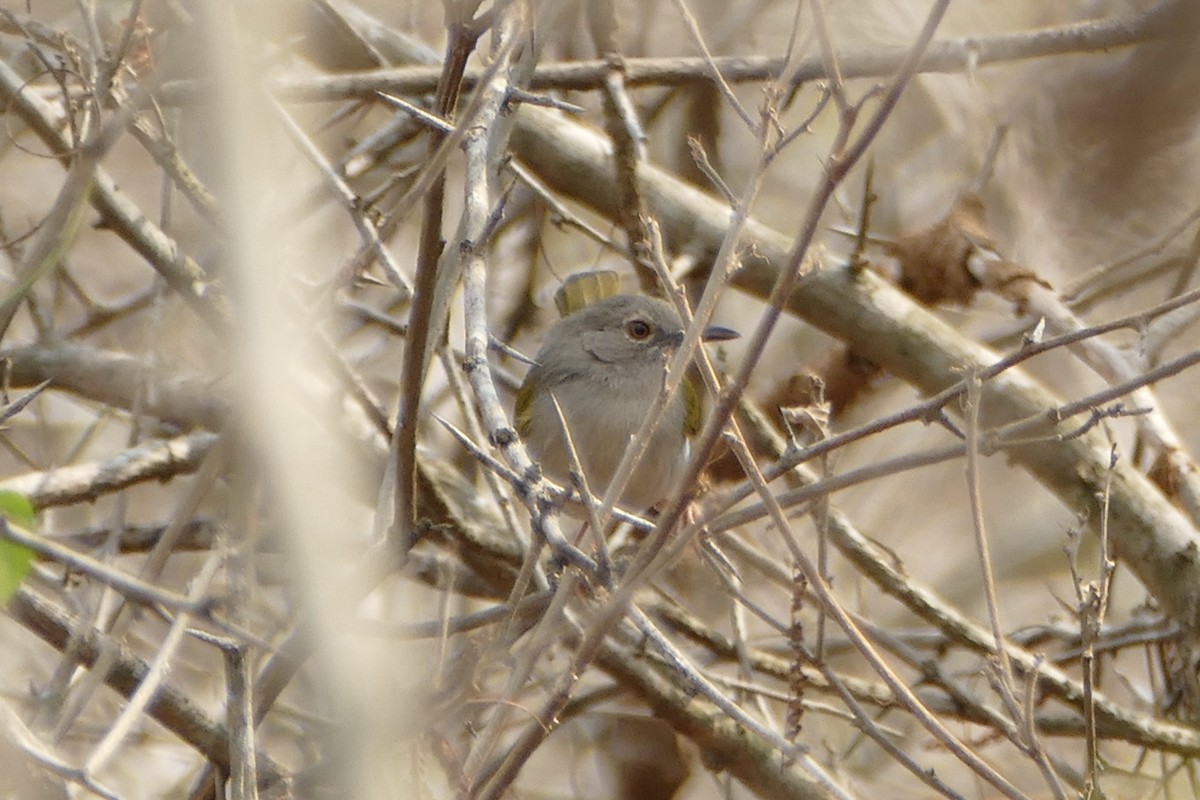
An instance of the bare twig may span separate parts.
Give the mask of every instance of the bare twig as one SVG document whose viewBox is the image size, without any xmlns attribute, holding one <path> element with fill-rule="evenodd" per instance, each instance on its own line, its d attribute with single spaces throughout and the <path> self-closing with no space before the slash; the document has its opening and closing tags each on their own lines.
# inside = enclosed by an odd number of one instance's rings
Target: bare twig
<svg viewBox="0 0 1200 800">
<path fill-rule="evenodd" d="M 207 717 L 183 691 L 167 684 L 161 687 L 147 709 L 150 716 L 192 746 L 208 760 L 228 770 L 229 766 L 228 734 L 223 726 Z M 74 640 L 75 647 L 69 651 L 79 664 L 86 666 L 93 664 L 105 649 L 116 653 L 114 667 L 106 673 L 104 680 L 108 685 L 127 697 L 132 696 L 148 674 L 149 668 L 145 661 L 129 653 L 124 647 L 93 630 L 88 630 Z M 71 616 L 45 599 L 23 588 L 10 601 L 8 611 L 13 618 L 54 647 L 66 651 L 68 642 L 78 627 Z M 259 780 L 262 785 L 278 780 L 285 772 L 266 754 L 260 753 L 258 758 L 261 769 Z"/>
<path fill-rule="evenodd" d="M 223 328 L 228 315 L 224 300 L 195 261 L 183 254 L 177 244 L 143 215 L 138 207 L 117 187 L 116 183 L 102 167 L 94 170 L 93 186 L 89 198 L 108 224 L 154 267 L 174 290 L 207 322 L 218 328 Z M 17 113 L 55 153 L 63 153 L 64 164 L 71 150 L 70 141 L 63 136 L 54 120 L 54 112 L 45 102 L 26 89 L 25 81 L 4 62 L 0 61 L 0 101 Z"/>
<path fill-rule="evenodd" d="M 1077 53 L 1099 51 L 1169 36 L 1177 31 L 1174 21 L 1184 5 L 1177 0 L 1157 5 L 1141 16 L 1091 20 L 1052 28 L 996 35 L 972 36 L 932 43 L 918 65 L 921 73 L 959 73 L 987 65 Z M 626 59 L 624 69 L 626 87 L 705 83 L 713 81 L 713 68 L 728 83 L 771 80 L 785 69 L 788 61 L 783 56 L 719 57 Z M 438 68 L 411 66 L 350 75 L 280 79 L 273 84 L 283 99 L 302 101 L 321 101 L 385 91 L 403 95 L 425 94 L 435 90 L 440 73 Z M 540 65 L 531 77 L 529 88 L 536 90 L 561 89 L 585 90 L 601 88 L 610 66 L 604 60 Z M 858 52 L 838 53 L 843 79 L 888 77 L 896 74 L 908 56 L 908 49 L 889 46 Z M 828 77 L 822 56 L 798 60 L 793 70 L 793 83 L 798 84 Z M 163 102 L 187 102 L 193 94 L 193 87 L 179 84 L 162 87 Z M 469 69 L 462 76 L 467 89 L 479 83 L 481 70 Z"/>
</svg>

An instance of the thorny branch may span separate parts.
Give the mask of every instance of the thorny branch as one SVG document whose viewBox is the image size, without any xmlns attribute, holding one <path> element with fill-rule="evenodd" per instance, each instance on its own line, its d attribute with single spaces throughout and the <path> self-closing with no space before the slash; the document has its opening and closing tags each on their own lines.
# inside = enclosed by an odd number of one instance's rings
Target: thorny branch
<svg viewBox="0 0 1200 800">
<path fill-rule="evenodd" d="M 1193 385 L 1200 354 L 1184 337 L 1200 305 L 1184 255 L 1139 268 L 1139 281 L 1175 273 L 1169 299 L 1124 318 L 1091 303 L 1129 286 L 1120 260 L 1061 296 L 1030 290 L 1017 304 L 1047 320 L 1008 354 L 995 354 L 915 305 L 876 276 L 867 245 L 887 214 L 862 215 L 853 264 L 820 249 L 843 182 L 906 115 L 898 100 L 920 74 L 996 76 L 1016 63 L 1174 41 L 1196 13 L 1174 0 L 1135 15 L 1009 33 L 934 40 L 945 2 L 931 4 L 923 31 L 903 48 L 847 44 L 836 4 L 797 3 L 788 57 L 731 54 L 737 31 L 714 35 L 684 2 L 664 6 L 701 57 L 644 57 L 617 4 L 597 4 L 583 46 L 552 26 L 552 9 L 445 2 L 445 58 L 342 0 L 312 0 L 317 28 L 264 40 L 261 54 L 279 139 L 312 189 L 282 203 L 299 233 L 329 211 L 348 236 L 326 253 L 285 253 L 279 297 L 319 329 L 320 357 L 292 367 L 318 400 L 305 421 L 331 432 L 353 472 L 322 458 L 302 461 L 352 498 L 338 525 L 364 534 L 330 562 L 321 590 L 299 583 L 278 482 L 257 464 L 228 469 L 222 450 L 246 437 L 244 407 L 226 363 L 170 309 L 177 300 L 222 336 L 245 322 L 223 297 L 234 276 L 217 274 L 229 213 L 199 179 L 211 165 L 189 162 L 187 116 L 206 90 L 190 78 L 157 85 L 155 24 L 173 38 L 187 20 L 138 4 L 115 25 L 84 7 L 79 38 L 10 11 L 0 11 L 0 35 L 39 56 L 4 51 L 0 87 L 13 144 L 0 158 L 28 169 L 28 144 L 36 138 L 88 191 L 62 186 L 60 213 L 23 241 L 4 226 L 45 213 L 0 206 L 0 238 L 20 284 L 4 295 L 7 327 L 0 355 L 2 489 L 18 492 L 44 514 L 37 534 L 3 520 L 4 538 L 36 555 L 32 573 L 7 606 L 18 640 L 39 638 L 61 651 L 68 677 L 79 665 L 128 699 L 73 762 L 26 723 L 22 751 L 49 776 L 114 797 L 141 718 L 155 718 L 188 745 L 196 763 L 192 797 L 263 795 L 293 781 L 304 793 L 338 795 L 346 776 L 294 772 L 278 753 L 293 746 L 345 765 L 339 740 L 371 740 L 355 721 L 375 723 L 393 761 L 470 797 L 496 797 L 538 782 L 536 753 L 570 758 L 562 742 L 614 709 L 651 712 L 708 754 L 691 768 L 727 773 L 764 797 L 854 797 L 887 781 L 953 798 L 974 780 L 1009 798 L 1103 787 L 1123 741 L 1160 755 L 1164 774 L 1200 751 L 1195 731 L 1166 717 L 1194 714 L 1197 610 L 1195 470 L 1185 425 L 1166 398 Z M 542 263 L 558 275 L 623 250 L 610 230 L 622 230 L 650 286 L 673 297 L 689 329 L 669 372 L 672 391 L 694 357 L 715 403 L 678 496 L 641 518 L 613 507 L 666 398 L 658 399 L 611 487 L 592 487 L 588 532 L 574 528 L 514 433 L 505 407 L 539 307 Z M 998 536 L 988 510 L 1011 500 L 986 482 L 1000 452 L 1039 478 L 1079 520 L 1069 567 L 1078 621 L 1014 632 L 1023 608 L 1017 581 L 990 557 Z M 793 346 L 779 359 L 786 314 L 808 321 L 928 396 L 783 440 L 754 382 L 798 367 Z M 909 518 L 860 503 L 848 488 L 918 484 L 944 464 L 967 465 L 968 486 L 936 501 L 969 503 L 987 591 L 941 597 L 907 543 L 889 553 L 859 528 L 889 536 Z M 345 619 L 346 643 L 372 638 L 388 668 L 363 670 L 389 692 L 376 712 L 324 704 L 322 653 L 303 598 L 331 596 L 330 588 L 361 616 Z M 701 85 L 740 121 L 696 153 L 706 180 L 724 194 L 710 198 L 659 166 L 672 102 Z M 813 193 L 790 238 L 763 225 L 778 174 L 811 139 L 824 148 Z M 153 280 L 109 291 L 82 240 L 96 234 L 69 217 L 88 203 Z M 1052 395 L 1031 377 L 1047 360 L 1081 354 L 1110 384 Z M 119 141 L 128 129 L 164 189 L 157 223 L 144 213 Z M 697 342 L 714 315 L 736 313 L 745 338 L 729 375 Z M 1101 579 L 1088 584 L 1078 567 L 1085 525 L 1102 535 Z M 1163 253 L 1196 226 L 1194 212 L 1131 252 L 1144 259 Z M 926 627 L 904 628 L 861 587 L 870 585 Z M 87 730 L 30 695 L 38 716 L 79 737 Z M 1118 565 L 1128 566 L 1158 605 L 1147 623 L 1128 609 L 1145 599 Z M 393 668 L 418 682 L 410 708 L 398 712 Z M 520 303 L 512 342 L 498 342 L 494 319 Z M 855 747 L 885 755 L 879 777 L 856 769 Z M 396 522 L 403 533 L 404 555 L 369 537 Z M 733 479 L 707 467 L 719 445 L 733 448 Z M 1131 697 L 1120 682 L 1153 673 L 1152 697 Z M 204 714 L 192 700 L 216 686 L 226 711 Z M 1138 469 L 1154 449 L 1168 456 L 1153 485 Z M 1133 355 L 1111 344 L 1116 332 L 1131 329 L 1146 352 Z M 831 620 L 817 647 L 808 648 L 808 614 Z M 579 124 L 603 101 L 607 138 Z M 974 269 L 985 278 L 1000 250 L 978 248 Z M 1049 517 L 1037 532 L 1045 554 L 1060 540 Z M 169 199 L 179 191 L 198 216 L 194 230 Z M 25 694 L 42 677 L 22 675 L 4 690 Z M 204 665 L 215 654 L 228 675 L 211 684 Z M 876 163 L 869 186 L 896 176 L 895 165 Z M 296 54 L 318 67 L 302 76 L 284 66 Z M 677 274 L 710 275 L 705 286 L 672 284 Z M 1132 458 L 1122 450 L 1126 427 L 1141 431 Z M 527 263 L 513 257 L 513 242 L 533 243 Z M 914 747 L 910 723 L 939 745 Z M 44 89 L 28 65 L 59 74 Z M 597 61 L 551 61 L 595 50 Z M 889 450 L 897 433 L 922 443 Z M 90 130 L 112 137 L 89 151 Z"/>
</svg>

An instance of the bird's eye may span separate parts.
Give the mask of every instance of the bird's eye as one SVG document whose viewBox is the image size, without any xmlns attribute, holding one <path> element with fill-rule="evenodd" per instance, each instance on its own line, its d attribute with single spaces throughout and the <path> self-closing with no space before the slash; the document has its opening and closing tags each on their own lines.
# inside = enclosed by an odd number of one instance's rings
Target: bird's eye
<svg viewBox="0 0 1200 800">
<path fill-rule="evenodd" d="M 640 319 L 633 319 L 625 323 L 625 332 L 632 340 L 641 341 L 649 338 L 652 333 L 652 327 L 650 323 Z"/>
</svg>

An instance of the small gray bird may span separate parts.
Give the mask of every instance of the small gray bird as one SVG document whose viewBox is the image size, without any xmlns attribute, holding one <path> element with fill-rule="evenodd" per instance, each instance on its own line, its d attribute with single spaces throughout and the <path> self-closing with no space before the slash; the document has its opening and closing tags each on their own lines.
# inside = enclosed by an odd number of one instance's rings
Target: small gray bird
<svg viewBox="0 0 1200 800">
<path fill-rule="evenodd" d="M 662 300 L 636 295 L 617 295 L 595 301 L 558 321 L 549 331 L 517 395 L 515 410 L 517 429 L 547 476 L 568 486 L 570 461 L 554 399 L 562 410 L 591 492 L 602 497 L 629 443 L 640 428 L 663 386 L 668 358 L 684 339 L 684 326 L 675 310 Z M 689 439 L 698 432 L 702 419 L 702 405 L 695 385 L 687 378 L 671 400 L 620 500 L 620 505 L 639 512 L 666 498 L 689 456 Z M 728 328 L 710 325 L 702 334 L 704 342 L 734 339 L 740 334 Z"/>
</svg>

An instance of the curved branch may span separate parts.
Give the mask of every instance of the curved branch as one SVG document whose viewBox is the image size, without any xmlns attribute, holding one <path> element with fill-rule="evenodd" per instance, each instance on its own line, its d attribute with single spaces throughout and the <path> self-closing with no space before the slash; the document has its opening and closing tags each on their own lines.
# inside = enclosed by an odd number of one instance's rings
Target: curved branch
<svg viewBox="0 0 1200 800">
<path fill-rule="evenodd" d="M 0 350 L 0 361 L 6 362 L 8 384 L 15 387 L 32 387 L 48 381 L 51 389 L 66 391 L 86 399 L 157 418 L 165 423 L 187 428 L 200 427 L 215 431 L 227 416 L 227 405 L 215 397 L 210 382 L 198 376 L 164 374 L 142 359 L 74 343 L 61 342 L 20 346 Z"/>
</svg>

